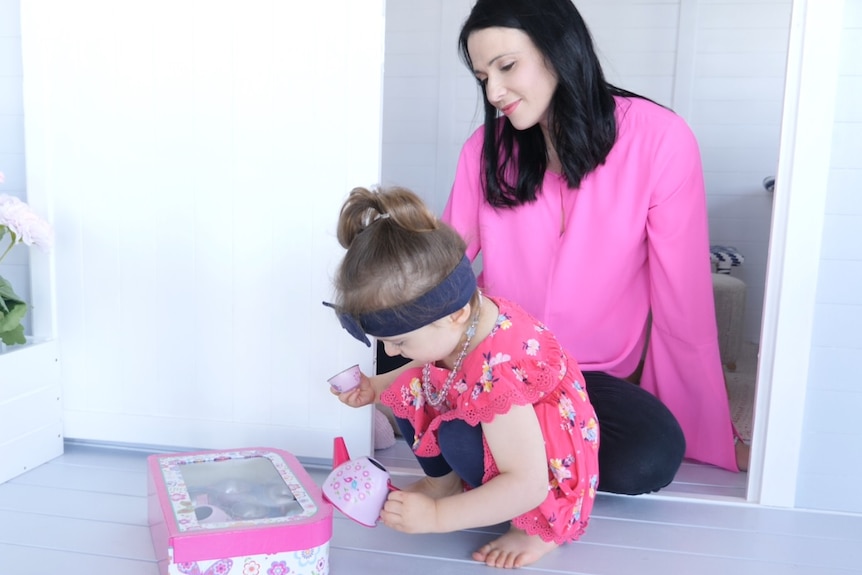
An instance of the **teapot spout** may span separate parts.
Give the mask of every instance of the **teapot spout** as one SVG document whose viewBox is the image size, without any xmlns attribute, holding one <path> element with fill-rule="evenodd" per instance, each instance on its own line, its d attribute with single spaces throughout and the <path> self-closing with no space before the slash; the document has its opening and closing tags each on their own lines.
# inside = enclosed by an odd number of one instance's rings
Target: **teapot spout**
<svg viewBox="0 0 862 575">
<path fill-rule="evenodd" d="M 333 456 L 333 469 L 350 460 L 350 457 L 343 437 L 339 436 L 334 439 Z"/>
</svg>

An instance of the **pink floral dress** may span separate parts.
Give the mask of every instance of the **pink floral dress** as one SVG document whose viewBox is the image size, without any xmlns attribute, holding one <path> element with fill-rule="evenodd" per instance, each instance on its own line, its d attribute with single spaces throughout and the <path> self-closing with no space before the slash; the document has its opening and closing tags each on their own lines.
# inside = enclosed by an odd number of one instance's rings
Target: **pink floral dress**
<svg viewBox="0 0 862 575">
<path fill-rule="evenodd" d="M 402 374 L 381 396 L 381 401 L 390 407 L 396 416 L 409 420 L 416 432 L 412 448 L 418 457 L 432 457 L 440 454 L 436 432 L 443 421 L 462 419 L 472 426 L 492 421 L 496 415 L 508 412 L 512 405 L 533 405 L 544 435 L 548 468 L 548 495 L 544 502 L 536 508 L 513 519 L 512 524 L 528 533 L 559 544 L 577 539 L 585 529 L 593 506 L 598 482 L 598 460 L 599 432 L 597 420 L 585 388 L 583 376 L 575 360 L 564 351 L 550 331 L 516 304 L 499 297 L 489 297 L 500 309 L 493 331 L 465 358 L 446 399 L 436 408 L 427 403 L 422 392 L 421 369 L 411 369 Z M 484 439 L 484 483 L 500 473 Z M 438 392 L 449 375 L 449 369 L 431 367 L 431 383 Z"/>
</svg>

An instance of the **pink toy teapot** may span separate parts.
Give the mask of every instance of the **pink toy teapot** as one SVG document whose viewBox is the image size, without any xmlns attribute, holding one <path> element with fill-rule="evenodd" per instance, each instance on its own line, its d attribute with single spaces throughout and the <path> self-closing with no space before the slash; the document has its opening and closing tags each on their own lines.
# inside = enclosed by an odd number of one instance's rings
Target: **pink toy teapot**
<svg viewBox="0 0 862 575">
<path fill-rule="evenodd" d="M 373 459 L 365 456 L 355 459 L 350 459 L 343 438 L 338 436 L 334 442 L 333 469 L 323 484 L 323 496 L 347 517 L 365 526 L 374 527 L 387 498 L 389 491 L 397 489 L 390 483 L 390 475 L 380 463 Z"/>
</svg>

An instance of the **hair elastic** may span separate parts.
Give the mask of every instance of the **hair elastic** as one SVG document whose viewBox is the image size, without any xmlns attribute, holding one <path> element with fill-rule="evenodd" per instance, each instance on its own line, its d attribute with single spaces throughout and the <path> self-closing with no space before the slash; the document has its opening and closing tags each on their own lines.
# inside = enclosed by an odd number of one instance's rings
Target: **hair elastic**
<svg viewBox="0 0 862 575">
<path fill-rule="evenodd" d="M 343 312 L 337 305 L 323 301 L 323 305 L 334 309 L 342 327 L 355 338 L 370 347 L 371 343 L 366 334 L 376 337 L 386 337 L 403 334 L 416 330 L 463 308 L 471 299 L 477 288 L 477 282 L 469 260 L 465 255 L 459 263 L 441 283 L 415 299 L 395 307 L 366 313 L 356 316 Z"/>
</svg>

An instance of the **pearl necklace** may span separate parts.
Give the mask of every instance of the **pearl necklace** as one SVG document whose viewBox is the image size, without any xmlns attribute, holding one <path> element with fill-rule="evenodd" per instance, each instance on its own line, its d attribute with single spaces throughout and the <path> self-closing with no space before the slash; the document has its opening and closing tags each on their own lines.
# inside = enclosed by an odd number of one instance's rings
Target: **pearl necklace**
<svg viewBox="0 0 862 575">
<path fill-rule="evenodd" d="M 427 363 L 423 366 L 422 375 L 422 389 L 425 400 L 432 406 L 436 407 L 440 405 L 447 396 L 450 389 L 465 357 L 470 344 L 475 335 L 480 315 L 482 303 L 482 296 L 479 292 L 478 306 L 470 325 L 466 331 L 466 339 L 461 350 L 445 383 L 438 393 L 434 394 L 430 379 L 430 370 L 431 364 Z"/>
</svg>

